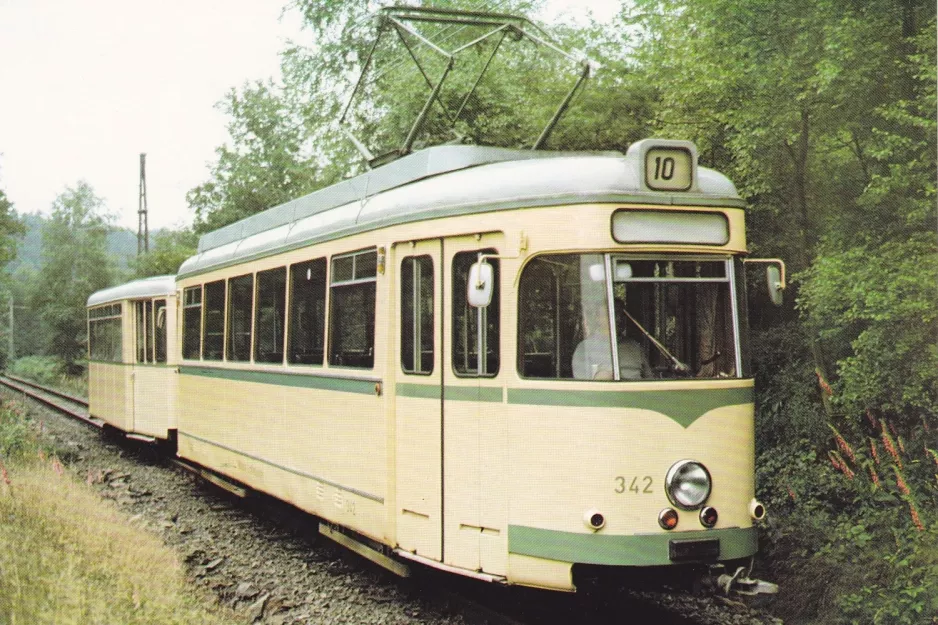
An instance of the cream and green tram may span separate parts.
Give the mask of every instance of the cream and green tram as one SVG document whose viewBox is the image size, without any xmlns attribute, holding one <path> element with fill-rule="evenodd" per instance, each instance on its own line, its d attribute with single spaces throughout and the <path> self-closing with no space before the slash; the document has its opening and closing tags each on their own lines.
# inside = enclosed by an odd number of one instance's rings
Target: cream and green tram
<svg viewBox="0 0 938 625">
<path fill-rule="evenodd" d="M 182 264 L 177 280 L 181 301 L 178 454 L 311 512 L 330 536 L 373 549 L 398 562 L 411 560 L 478 579 L 574 591 L 578 576 L 743 562 L 757 551 L 756 521 L 765 511 L 754 498 L 753 378 L 748 374 L 743 269 L 746 246 L 743 202 L 725 176 L 697 166 L 696 148 L 686 141 L 644 140 L 622 153 L 568 154 L 458 146 L 429 148 L 201 237 L 199 253 Z"/>
<path fill-rule="evenodd" d="M 170 275 L 143 279 L 95 292 L 87 300 L 89 390 L 88 395 L 90 416 L 124 432 L 130 437 L 145 440 L 171 440 L 176 430 L 176 353 L 171 347 L 176 345 L 176 296 L 175 277 Z"/>
</svg>

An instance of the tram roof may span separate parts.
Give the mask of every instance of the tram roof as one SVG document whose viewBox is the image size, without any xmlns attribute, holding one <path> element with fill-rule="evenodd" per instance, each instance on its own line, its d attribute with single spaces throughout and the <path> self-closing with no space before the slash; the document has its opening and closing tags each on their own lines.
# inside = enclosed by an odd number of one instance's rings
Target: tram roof
<svg viewBox="0 0 938 625">
<path fill-rule="evenodd" d="M 169 296 L 175 294 L 175 275 L 163 275 L 137 280 L 131 282 L 97 291 L 90 296 L 87 301 L 88 307 L 131 299 L 147 298 L 163 295 Z"/>
<path fill-rule="evenodd" d="M 526 207 L 592 202 L 732 206 L 744 206 L 733 184 L 725 176 L 707 168 L 697 167 L 697 184 L 691 192 L 653 192 L 642 186 L 638 156 L 630 149 L 626 156 L 618 152 L 558 152 L 452 145 L 427 148 L 360 175 L 277 206 L 201 236 L 197 254 L 185 261 L 179 269 L 179 278 L 324 241 L 390 225 L 451 216 Z"/>
</svg>

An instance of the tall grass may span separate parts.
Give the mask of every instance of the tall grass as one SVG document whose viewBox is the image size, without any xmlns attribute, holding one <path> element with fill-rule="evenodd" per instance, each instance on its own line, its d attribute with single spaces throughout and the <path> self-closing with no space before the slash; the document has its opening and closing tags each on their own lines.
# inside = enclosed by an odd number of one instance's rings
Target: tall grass
<svg viewBox="0 0 938 625">
<path fill-rule="evenodd" d="M 92 488 L 68 474 L 56 458 L 40 449 L 37 429 L 29 424 L 18 407 L 5 404 L 0 407 L 0 435 L 16 444 L 0 447 L 0 623 L 12 625 L 155 625 L 216 624 L 238 622 L 232 614 L 208 604 L 206 598 L 194 596 L 191 588 L 186 586 L 183 569 L 172 551 L 162 545 L 157 537 L 130 523 L 112 504 L 99 498 Z"/>
</svg>

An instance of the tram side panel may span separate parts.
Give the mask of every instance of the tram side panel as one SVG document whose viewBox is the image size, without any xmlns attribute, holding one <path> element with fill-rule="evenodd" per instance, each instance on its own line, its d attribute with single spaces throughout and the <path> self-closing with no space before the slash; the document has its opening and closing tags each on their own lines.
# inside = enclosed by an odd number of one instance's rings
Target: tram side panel
<svg viewBox="0 0 938 625">
<path fill-rule="evenodd" d="M 386 391 L 382 375 L 388 332 L 386 323 L 378 322 L 374 330 L 374 366 L 368 369 L 323 365 L 271 365 L 257 363 L 184 359 L 180 366 L 178 450 L 179 455 L 281 499 L 322 518 L 353 529 L 379 541 L 389 542 L 385 504 L 388 475 L 388 437 Z M 235 267 L 224 273 L 180 281 L 184 291 L 215 280 L 306 262 L 313 258 L 367 247 L 367 242 L 346 242 L 321 250 L 302 249 L 249 267 Z M 386 287 L 377 279 L 376 310 L 386 310 Z"/>
</svg>

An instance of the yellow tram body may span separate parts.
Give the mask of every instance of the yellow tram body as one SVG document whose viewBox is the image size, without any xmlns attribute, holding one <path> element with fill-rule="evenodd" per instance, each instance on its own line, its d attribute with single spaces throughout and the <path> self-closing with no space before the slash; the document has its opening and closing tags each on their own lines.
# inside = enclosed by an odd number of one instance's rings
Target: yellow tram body
<svg viewBox="0 0 938 625">
<path fill-rule="evenodd" d="M 167 440 L 176 430 L 176 398 L 176 304 L 174 276 L 159 276 L 132 282 L 96 292 L 88 298 L 89 376 L 89 414 L 126 433 L 141 438 Z"/>
<path fill-rule="evenodd" d="M 700 567 L 745 561 L 757 551 L 756 521 L 765 511 L 754 499 L 753 380 L 747 369 L 743 259 L 747 253 L 743 202 L 727 178 L 697 166 L 696 148 L 689 141 L 644 140 L 623 154 L 559 154 L 462 146 L 433 147 L 203 236 L 197 255 L 184 262 L 176 277 L 172 350 L 179 371 L 175 409 L 179 456 L 312 513 L 333 532 L 346 532 L 388 556 L 492 581 L 574 591 L 578 574 Z M 602 322 L 607 336 L 592 342 L 609 362 L 577 366 L 591 326 Z M 112 365 L 92 364 L 93 390 L 114 374 Z M 472 306 L 474 288 L 494 292 L 490 303 Z M 624 365 L 639 353 L 635 371 Z M 124 361 L 134 353 L 124 344 Z"/>
</svg>

